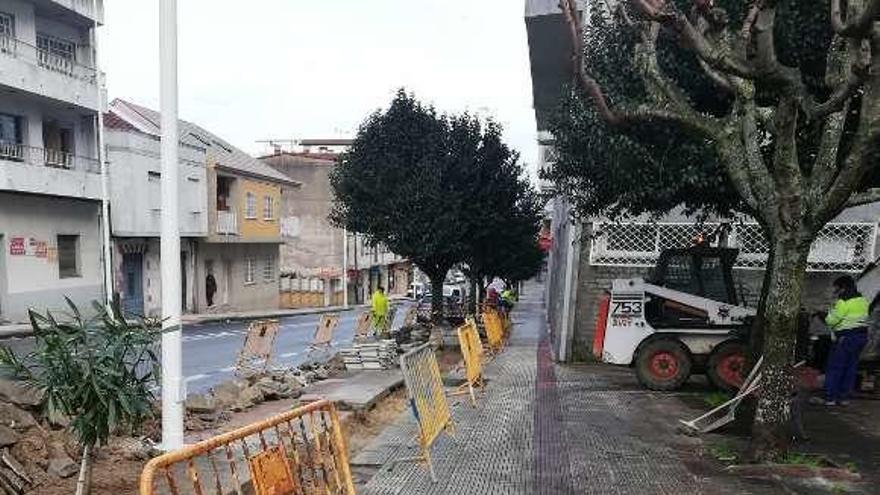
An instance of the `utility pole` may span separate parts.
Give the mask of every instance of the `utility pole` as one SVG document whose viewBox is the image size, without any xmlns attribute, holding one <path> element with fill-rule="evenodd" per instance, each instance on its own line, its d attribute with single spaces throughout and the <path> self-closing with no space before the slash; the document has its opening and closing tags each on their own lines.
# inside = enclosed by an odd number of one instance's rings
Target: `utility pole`
<svg viewBox="0 0 880 495">
<path fill-rule="evenodd" d="M 105 153 L 103 116 L 104 112 L 104 79 L 98 61 L 98 0 L 92 0 L 93 15 L 92 44 L 94 56 L 93 64 L 95 71 L 98 101 L 97 126 L 97 156 L 100 166 L 102 186 L 102 238 L 104 266 L 104 282 L 105 304 L 110 305 L 113 298 L 113 272 L 111 238 L 109 184 L 109 171 Z"/>
<path fill-rule="evenodd" d="M 347 228 L 343 228 L 343 260 L 342 279 L 343 285 L 343 306 L 345 309 L 349 309 L 348 292 L 348 276 L 347 272 L 348 262 L 348 250 L 347 252 L 348 239 Z"/>
<path fill-rule="evenodd" d="M 175 450 L 183 447 L 183 403 L 185 399 L 185 383 L 182 379 L 182 343 L 180 322 L 181 308 L 181 282 L 180 239 L 178 209 L 178 149 L 177 12 L 177 0 L 160 0 L 160 97 L 161 119 L 161 186 L 162 208 L 161 239 L 161 273 L 163 330 L 162 337 L 162 446 L 164 450 Z"/>
</svg>

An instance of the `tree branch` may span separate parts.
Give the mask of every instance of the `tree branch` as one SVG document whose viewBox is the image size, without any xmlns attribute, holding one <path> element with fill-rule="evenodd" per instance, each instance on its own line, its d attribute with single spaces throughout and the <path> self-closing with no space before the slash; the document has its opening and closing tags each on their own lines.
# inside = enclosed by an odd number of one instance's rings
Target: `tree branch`
<svg viewBox="0 0 880 495">
<path fill-rule="evenodd" d="M 880 18 L 880 0 L 869 0 L 860 14 L 851 9 L 849 22 L 844 20 L 840 0 L 831 0 L 831 24 L 834 31 L 839 35 L 852 38 L 866 38 L 869 36 L 873 23 Z"/>
<path fill-rule="evenodd" d="M 720 46 L 713 43 L 704 36 L 688 19 L 685 15 L 678 11 L 672 3 L 665 0 L 632 0 L 635 6 L 645 17 L 675 29 L 696 54 L 711 67 L 722 72 L 745 78 L 753 78 L 755 74 L 753 69 L 748 63 L 733 56 L 728 46 Z M 697 2 L 698 11 L 705 12 L 708 7 L 708 2 Z"/>
<path fill-rule="evenodd" d="M 877 202 L 880 202 L 880 188 L 872 188 L 865 192 L 853 194 L 846 203 L 846 208 L 865 205 Z"/>
<path fill-rule="evenodd" d="M 662 105 L 660 109 L 643 105 L 633 110 L 616 110 L 611 108 L 599 83 L 588 73 L 584 61 L 584 50 L 582 21 L 578 13 L 575 0 L 561 0 L 560 5 L 567 22 L 568 31 L 572 44 L 572 66 L 579 87 L 593 102 L 601 118 L 611 126 L 622 127 L 641 122 L 673 122 L 682 126 L 689 131 L 705 134 L 711 132 L 711 120 L 694 112 L 690 107 L 683 95 L 678 93 L 662 76 L 654 58 L 655 67 L 647 69 L 648 83 L 665 98 L 675 104 L 670 106 Z"/>
<path fill-rule="evenodd" d="M 572 52 L 571 56 L 573 72 L 579 86 L 593 101 L 599 114 L 609 125 L 616 126 L 621 124 L 626 120 L 612 110 L 599 83 L 588 74 L 584 62 L 583 28 L 581 18 L 578 12 L 575 0 L 561 0 L 559 5 L 566 19 L 570 40 L 572 44 Z"/>
<path fill-rule="evenodd" d="M 807 113 L 807 117 L 811 120 L 816 120 L 821 119 L 844 108 L 844 106 L 857 92 L 862 86 L 866 78 L 868 69 L 867 67 L 853 67 L 847 79 L 836 88 L 825 102 L 812 106 Z"/>
</svg>

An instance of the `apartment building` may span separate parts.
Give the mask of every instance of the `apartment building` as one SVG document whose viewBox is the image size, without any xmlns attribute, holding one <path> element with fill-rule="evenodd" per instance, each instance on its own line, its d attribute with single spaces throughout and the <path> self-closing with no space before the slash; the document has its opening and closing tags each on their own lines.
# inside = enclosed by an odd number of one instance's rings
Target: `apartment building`
<svg viewBox="0 0 880 495">
<path fill-rule="evenodd" d="M 63 297 L 68 297 L 80 306 L 89 307 L 90 301 L 102 299 L 101 216 L 101 180 L 97 149 L 97 120 L 103 99 L 100 89 L 100 75 L 95 69 L 94 26 L 102 22 L 103 2 L 98 0 L 95 12 L 91 0 L 0 0 L 0 249 L 0 321 L 26 321 L 28 308 L 57 309 L 66 307 Z"/>
<path fill-rule="evenodd" d="M 139 108 L 123 100 L 114 100 L 104 115 L 106 155 L 110 165 L 111 218 L 113 254 L 114 287 L 127 314 L 161 316 L 161 281 L 160 242 L 162 213 L 161 204 L 161 171 L 160 136 L 153 133 L 151 128 L 133 124 L 140 115 Z M 181 259 L 182 308 L 183 312 L 194 312 L 197 307 L 197 298 L 195 268 L 198 242 L 208 236 L 207 205 L 207 147 L 191 135 L 181 133 L 178 154 L 179 225 L 181 238 Z"/>
<path fill-rule="evenodd" d="M 181 234 L 184 239 L 181 255 L 184 310 L 197 313 L 279 308 L 279 247 L 281 243 L 281 214 L 284 200 L 299 184 L 196 124 L 179 120 L 180 154 L 179 173 Z M 162 299 L 153 284 L 158 283 L 158 246 L 155 242 L 160 223 L 160 167 L 157 144 L 161 133 L 159 112 L 118 98 L 110 106 L 112 116 L 135 130 L 114 129 L 112 137 L 108 132 L 108 144 L 115 160 L 112 164 L 116 204 L 114 210 L 135 210 L 118 212 L 120 225 L 114 225 L 115 245 L 122 255 L 116 278 L 122 293 L 127 294 L 133 308 L 140 303 L 139 287 L 147 299 L 144 304 L 148 312 Z M 140 193 L 134 194 L 129 189 L 144 187 Z M 121 131 L 127 134 L 124 138 L 114 134 Z M 147 274 L 138 280 L 138 271 Z"/>
<path fill-rule="evenodd" d="M 392 293 L 405 294 L 411 270 L 409 264 L 383 247 L 366 245 L 362 237 L 350 232 L 345 240 L 343 230 L 330 225 L 328 216 L 332 208 L 333 198 L 329 177 L 337 156 L 345 151 L 352 141 L 344 139 L 304 139 L 297 142 L 297 150 L 285 151 L 278 148 L 271 154 L 259 159 L 304 186 L 300 190 L 292 192 L 293 200 L 286 203 L 282 223 L 282 272 L 286 277 L 282 287 L 288 307 L 342 304 L 343 276 L 348 276 L 349 302 L 354 303 L 365 302 L 373 289 L 381 283 Z M 348 248 L 348 267 L 343 275 L 343 246 Z"/>
</svg>

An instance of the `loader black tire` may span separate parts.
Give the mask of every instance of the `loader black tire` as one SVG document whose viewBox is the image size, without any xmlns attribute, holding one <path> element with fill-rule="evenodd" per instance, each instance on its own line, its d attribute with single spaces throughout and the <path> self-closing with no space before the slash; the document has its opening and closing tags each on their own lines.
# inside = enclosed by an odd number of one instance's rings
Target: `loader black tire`
<svg viewBox="0 0 880 495">
<path fill-rule="evenodd" d="M 738 340 L 728 340 L 716 346 L 712 351 L 708 361 L 706 374 L 710 382 L 717 388 L 723 391 L 732 392 L 739 389 L 748 373 L 747 367 L 749 348 L 745 342 Z"/>
<path fill-rule="evenodd" d="M 663 391 L 669 391 L 678 389 L 686 382 L 690 375 L 693 363 L 693 359 L 688 349 L 678 340 L 674 338 L 655 338 L 641 345 L 637 352 L 635 363 L 637 377 L 640 383 L 650 390 Z"/>
</svg>

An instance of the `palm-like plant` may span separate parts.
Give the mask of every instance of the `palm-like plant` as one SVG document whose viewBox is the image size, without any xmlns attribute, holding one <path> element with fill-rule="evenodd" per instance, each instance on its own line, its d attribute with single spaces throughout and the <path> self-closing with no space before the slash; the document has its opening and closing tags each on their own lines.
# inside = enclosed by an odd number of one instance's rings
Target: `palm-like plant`
<svg viewBox="0 0 880 495">
<path fill-rule="evenodd" d="M 88 493 L 93 450 L 106 443 L 112 433 L 125 429 L 135 429 L 152 414 L 153 388 L 159 376 L 158 360 L 155 351 L 160 326 L 158 321 L 139 319 L 133 323 L 126 321 L 118 305 L 94 304 L 96 317 L 85 319 L 71 300 L 66 299 L 71 311 L 65 321 L 58 321 L 49 311 L 44 315 L 31 310 L 29 314 L 35 337 L 35 349 L 24 356 L 15 355 L 8 347 L 0 346 L 0 370 L 43 392 L 45 413 L 61 414 L 71 419 L 70 427 L 83 451 L 77 495 Z"/>
</svg>

